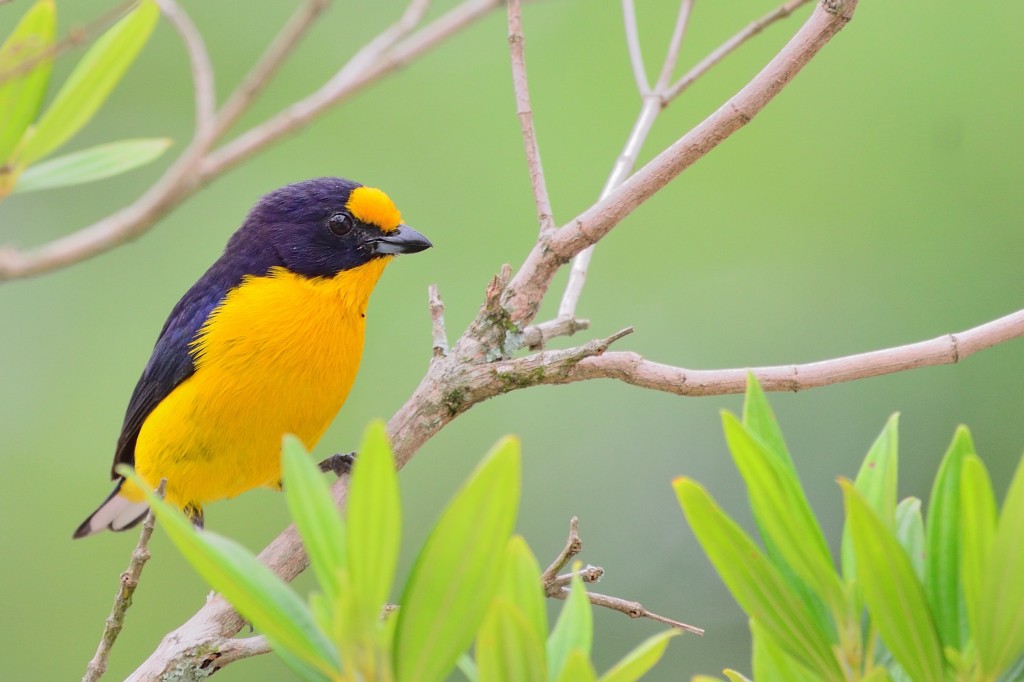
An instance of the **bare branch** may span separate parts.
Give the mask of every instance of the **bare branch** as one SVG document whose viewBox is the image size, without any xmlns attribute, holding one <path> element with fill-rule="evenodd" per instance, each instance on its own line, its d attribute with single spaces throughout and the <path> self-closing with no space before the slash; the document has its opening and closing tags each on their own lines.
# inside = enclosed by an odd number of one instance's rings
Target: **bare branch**
<svg viewBox="0 0 1024 682">
<path fill-rule="evenodd" d="M 541 581 L 547 591 L 549 585 L 553 584 L 559 571 L 570 561 L 582 551 L 582 542 L 579 536 L 578 529 L 578 517 L 574 516 L 570 520 L 568 537 L 565 545 L 563 549 L 555 559 L 541 575 Z"/>
<path fill-rule="evenodd" d="M 512 68 L 512 78 L 521 133 L 524 143 L 528 169 L 540 227 L 540 231 L 542 235 L 552 232 L 556 228 L 546 185 L 533 119 L 533 114 L 530 101 L 524 50 L 525 39 L 522 31 L 521 10 L 520 0 L 508 0 L 508 38 Z"/>
<path fill-rule="evenodd" d="M 368 63 L 362 52 L 317 91 L 243 134 L 215 152 L 202 166 L 201 173 L 204 179 L 218 175 L 287 134 L 297 130 L 328 109 L 345 100 L 369 84 L 402 67 L 497 7 L 502 0 L 466 0 L 423 28 L 378 55 L 375 61 Z M 358 59 L 360 69 L 353 68 Z"/>
<path fill-rule="evenodd" d="M 318 18 L 329 6 L 331 0 L 306 0 L 295 12 L 231 95 L 218 113 L 213 134 L 214 139 L 218 139 L 230 129 L 269 83 L 284 62 Z"/>
<path fill-rule="evenodd" d="M 693 6 L 693 0 L 681 0 L 680 9 L 663 65 L 654 89 L 656 93 L 661 94 L 667 86 L 677 63 L 679 52 Z"/>
<path fill-rule="evenodd" d="M 622 152 L 616 161 L 600 196 L 602 201 L 629 176 L 637 161 L 640 150 L 659 113 L 688 86 L 738 46 L 773 22 L 790 15 L 792 11 L 811 0 L 792 0 L 749 25 L 699 63 L 671 87 L 667 89 L 667 81 L 671 76 L 692 7 L 692 0 L 682 0 L 680 12 L 658 83 L 653 92 L 646 84 L 646 76 L 638 82 L 643 98 L 643 104 Z M 593 252 L 593 246 L 584 249 L 573 257 L 568 280 L 559 307 L 559 317 L 574 317 L 585 282 Z M 622 0 L 627 24 L 627 41 L 635 71 L 640 48 L 636 41 L 635 13 L 631 0 Z"/>
<path fill-rule="evenodd" d="M 705 631 L 700 628 L 656 614 L 646 609 L 640 602 L 622 599 L 588 591 L 587 595 L 591 604 L 620 612 L 632 618 L 647 618 L 693 634 L 703 635 Z M 563 588 L 555 597 L 561 599 L 567 598 L 570 592 L 569 588 Z"/>
<path fill-rule="evenodd" d="M 145 518 L 136 548 L 133 550 L 128 568 L 120 577 L 120 585 L 110 614 L 106 619 L 102 636 L 96 652 L 90 661 L 82 682 L 94 682 L 102 677 L 106 671 L 109 654 L 123 626 L 126 613 L 132 602 L 132 597 L 137 586 L 144 566 L 150 557 L 148 546 L 155 527 L 155 515 L 151 509 Z M 155 493 L 162 498 L 166 489 L 166 479 L 162 479 Z"/>
<path fill-rule="evenodd" d="M 622 5 L 627 47 L 637 89 L 642 97 L 646 97 L 651 92 L 643 60 L 642 50 L 639 37 L 634 0 L 622 0 Z"/>
<path fill-rule="evenodd" d="M 586 319 L 579 319 L 572 317 L 562 317 L 557 319 L 535 325 L 530 326 L 523 330 L 522 344 L 532 350 L 539 350 L 545 347 L 550 340 L 562 336 L 570 336 L 581 330 L 589 329 L 590 321 Z"/>
<path fill-rule="evenodd" d="M 561 589 L 569 585 L 575 577 L 579 577 L 583 583 L 590 584 L 598 582 L 604 576 L 604 569 L 600 567 L 589 564 L 579 569 L 555 576 L 545 586 L 546 596 L 559 598 Z"/>
<path fill-rule="evenodd" d="M 979 351 L 1024 336 L 1024 309 L 962 332 L 947 334 L 933 339 L 891 348 L 805 364 L 750 368 L 766 391 L 797 391 L 930 366 L 954 364 Z M 582 360 L 565 373 L 549 372 L 545 377 L 552 383 L 568 383 L 585 379 L 614 378 L 636 386 L 688 396 L 702 396 L 741 393 L 746 389 L 748 369 L 693 370 L 656 363 L 630 352 L 610 352 Z"/>
<path fill-rule="evenodd" d="M 175 0 L 157 0 L 161 11 L 181 37 L 188 54 L 194 87 L 195 109 L 195 127 L 197 136 L 206 137 L 212 134 L 216 103 L 213 68 L 202 37 L 192 20 Z"/>
<path fill-rule="evenodd" d="M 856 6 L 856 0 L 828 0 L 818 5 L 805 23 L 775 57 L 741 90 L 710 116 L 661 153 L 603 199 L 534 247 L 523 266 L 510 283 L 505 303 L 514 322 L 529 323 L 535 315 L 542 297 L 559 267 L 589 246 L 597 242 L 634 210 L 682 172 L 755 117 L 850 19 Z"/>
<path fill-rule="evenodd" d="M 429 308 L 432 322 L 433 356 L 436 360 L 447 355 L 449 349 L 444 318 L 444 305 L 439 293 L 438 288 L 436 284 L 431 284 L 428 288 L 428 292 Z"/>
<path fill-rule="evenodd" d="M 265 637 L 261 635 L 247 637 L 228 639 L 217 649 L 206 654 L 198 665 L 198 669 L 203 672 L 204 676 L 208 676 L 232 663 L 242 659 L 265 654 L 271 652 L 271 647 Z"/>
<path fill-rule="evenodd" d="M 784 4 L 748 25 L 708 55 L 691 69 L 664 92 L 663 97 L 666 106 L 694 82 L 725 57 L 745 42 L 771 24 L 787 17 L 794 11 L 812 0 L 790 0 Z"/>
</svg>

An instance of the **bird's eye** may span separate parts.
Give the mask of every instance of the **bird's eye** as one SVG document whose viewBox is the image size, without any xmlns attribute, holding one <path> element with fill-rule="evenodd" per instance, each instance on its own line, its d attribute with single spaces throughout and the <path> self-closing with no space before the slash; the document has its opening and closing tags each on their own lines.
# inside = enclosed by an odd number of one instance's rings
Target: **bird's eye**
<svg viewBox="0 0 1024 682">
<path fill-rule="evenodd" d="M 333 233 L 339 236 L 347 235 L 351 230 L 353 226 L 353 219 L 348 215 L 343 213 L 339 213 L 331 216 L 328 221 L 328 227 Z"/>
</svg>

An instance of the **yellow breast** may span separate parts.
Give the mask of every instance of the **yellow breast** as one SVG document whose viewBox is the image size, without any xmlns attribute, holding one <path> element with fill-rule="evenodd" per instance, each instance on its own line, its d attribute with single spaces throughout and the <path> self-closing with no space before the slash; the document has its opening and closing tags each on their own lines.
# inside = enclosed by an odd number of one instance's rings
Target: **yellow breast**
<svg viewBox="0 0 1024 682">
<path fill-rule="evenodd" d="M 154 487 L 163 477 L 168 479 L 168 499 L 181 506 L 227 498 L 254 487 L 277 484 L 280 479 L 280 446 L 282 434 L 295 433 L 310 449 L 317 443 L 346 399 L 356 375 L 363 348 L 366 306 L 371 292 L 389 258 L 380 258 L 331 278 L 305 278 L 276 267 L 265 277 L 247 277 L 213 312 L 192 346 L 197 370 L 156 407 L 143 424 L 136 447 L 136 469 Z"/>
</svg>

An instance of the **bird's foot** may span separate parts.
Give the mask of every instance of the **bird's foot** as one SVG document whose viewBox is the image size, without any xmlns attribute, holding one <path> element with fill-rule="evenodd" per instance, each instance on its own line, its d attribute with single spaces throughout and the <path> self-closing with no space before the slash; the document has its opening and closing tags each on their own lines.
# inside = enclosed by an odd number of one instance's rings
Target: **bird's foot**
<svg viewBox="0 0 1024 682">
<path fill-rule="evenodd" d="M 350 473 L 355 461 L 357 453 L 354 451 L 349 453 L 338 453 L 326 458 L 319 463 L 319 467 L 322 472 L 331 472 L 340 477 Z"/>
</svg>

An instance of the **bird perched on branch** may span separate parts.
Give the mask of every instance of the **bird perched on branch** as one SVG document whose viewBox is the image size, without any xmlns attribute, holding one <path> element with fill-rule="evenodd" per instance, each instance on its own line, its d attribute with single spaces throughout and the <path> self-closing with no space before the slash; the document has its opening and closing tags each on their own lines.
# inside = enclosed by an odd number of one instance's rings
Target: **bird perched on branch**
<svg viewBox="0 0 1024 682">
<path fill-rule="evenodd" d="M 319 178 L 287 186 L 263 196 L 228 242 L 223 254 L 173 308 L 130 400 L 114 457 L 115 490 L 74 532 L 75 539 L 106 529 L 122 531 L 138 523 L 148 510 L 140 489 L 117 474 L 117 465 L 130 464 L 152 488 L 166 478 L 166 499 L 185 511 L 195 525 L 202 526 L 204 503 L 232 497 L 257 486 L 280 486 L 280 451 L 282 434 L 293 433 L 312 449 L 345 401 L 357 372 L 364 343 L 365 313 L 370 294 L 387 263 L 397 254 L 420 252 L 432 245 L 423 235 L 403 224 L 399 211 L 383 191 L 339 178 Z"/>
</svg>

